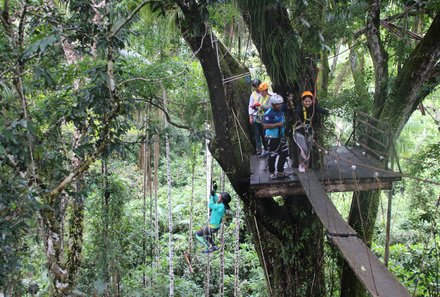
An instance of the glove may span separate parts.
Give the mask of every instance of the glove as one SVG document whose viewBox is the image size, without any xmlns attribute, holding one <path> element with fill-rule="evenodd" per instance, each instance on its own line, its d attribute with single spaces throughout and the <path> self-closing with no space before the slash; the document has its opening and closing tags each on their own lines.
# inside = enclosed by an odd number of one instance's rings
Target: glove
<svg viewBox="0 0 440 297">
<path fill-rule="evenodd" d="M 215 181 L 213 183 L 213 187 L 211 191 L 211 196 L 214 196 L 216 192 L 217 188 L 217 185 Z"/>
<path fill-rule="evenodd" d="M 252 107 L 255 111 L 257 109 L 262 105 L 260 103 L 256 103 L 252 105 Z"/>
</svg>

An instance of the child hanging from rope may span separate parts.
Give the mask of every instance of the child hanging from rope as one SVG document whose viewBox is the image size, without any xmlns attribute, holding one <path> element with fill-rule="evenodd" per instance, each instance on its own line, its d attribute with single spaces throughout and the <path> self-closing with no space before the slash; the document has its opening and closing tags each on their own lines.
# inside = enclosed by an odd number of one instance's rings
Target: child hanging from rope
<svg viewBox="0 0 440 297">
<path fill-rule="evenodd" d="M 305 172 L 310 155 L 313 143 L 313 138 L 314 132 L 313 127 L 317 126 L 319 122 L 318 114 L 327 115 L 330 113 L 326 109 L 320 108 L 318 104 L 313 101 L 315 101 L 312 92 L 308 91 L 304 91 L 301 96 L 301 105 L 297 105 L 295 114 L 296 118 L 296 122 L 294 128 L 293 138 L 295 142 L 300 150 L 299 159 L 299 164 L 298 171 L 302 173 Z"/>
<path fill-rule="evenodd" d="M 202 252 L 205 253 L 210 253 L 218 250 L 218 247 L 215 243 L 213 239 L 213 234 L 217 232 L 220 229 L 222 221 L 225 215 L 230 209 L 229 204 L 231 200 L 230 196 L 227 192 L 223 192 L 216 194 L 216 185 L 214 185 L 214 189 L 212 190 L 209 202 L 210 216 L 209 224 L 201 229 L 195 233 L 195 238 L 207 249 Z"/>
</svg>

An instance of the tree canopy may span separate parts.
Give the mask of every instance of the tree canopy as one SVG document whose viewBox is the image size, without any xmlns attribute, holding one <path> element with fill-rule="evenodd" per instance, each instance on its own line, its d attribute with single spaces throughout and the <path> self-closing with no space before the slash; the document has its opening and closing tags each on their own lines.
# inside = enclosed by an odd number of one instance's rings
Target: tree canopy
<svg viewBox="0 0 440 297">
<path fill-rule="evenodd" d="M 237 245 L 243 259 L 240 274 L 251 281 L 240 283 L 242 295 L 299 296 L 364 296 L 364 290 L 325 240 L 322 227 L 305 195 L 256 199 L 250 190 L 250 155 L 254 152 L 253 138 L 247 112 L 251 77 L 271 82 L 272 90 L 286 98 L 289 93 L 296 98 L 306 89 L 316 92 L 322 105 L 332 110 L 332 119 L 323 125 L 345 140 L 355 110 L 360 110 L 388 124 L 397 147 L 405 158 L 401 164 L 408 178 L 394 188 L 397 198 L 405 201 L 406 220 L 400 222 L 391 252 L 390 269 L 409 290 L 419 296 L 438 296 L 438 238 L 436 234 L 439 190 L 438 150 L 440 55 L 440 4 L 436 1 L 277 1 L 273 0 L 199 1 L 176 0 L 156 1 L 7 1 L 0 1 L 0 164 L 0 217 L 1 243 L 0 292 L 6 296 L 44 294 L 57 296 L 81 294 L 117 295 L 148 294 L 160 296 L 169 294 L 166 274 L 167 260 L 159 256 L 173 251 L 172 241 L 178 254 L 187 249 L 189 216 L 205 217 L 206 199 L 189 204 L 189 195 L 204 197 L 204 142 L 208 139 L 210 151 L 218 164 L 213 176 L 226 175 L 228 191 L 236 193 L 237 209 L 244 207 L 235 222 L 237 243 L 233 242 L 234 228 L 226 230 L 226 246 Z M 379 255 L 384 241 L 381 223 L 382 196 L 380 191 L 353 193 L 351 208 L 343 203 L 350 223 Z M 195 257 L 195 273 L 190 281 L 185 259 L 176 258 L 177 295 L 202 294 L 204 264 L 220 267 L 219 259 Z M 224 285 L 232 283 L 234 250 L 224 251 Z M 173 215 L 173 233 L 167 233 L 166 192 L 174 196 L 168 215 Z M 166 138 L 171 145 L 168 177 L 163 149 Z M 417 126 L 418 109 L 425 114 L 423 127 Z M 416 232 L 427 232 L 433 236 L 425 239 Z M 412 247 L 410 252 L 405 251 L 405 240 Z M 411 253 L 410 259 L 404 259 L 404 252 Z"/>
</svg>

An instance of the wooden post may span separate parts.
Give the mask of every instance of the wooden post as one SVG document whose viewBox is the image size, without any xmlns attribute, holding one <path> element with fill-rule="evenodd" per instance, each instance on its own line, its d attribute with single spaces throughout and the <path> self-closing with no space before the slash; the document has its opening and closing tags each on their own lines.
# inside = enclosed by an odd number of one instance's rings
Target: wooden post
<svg viewBox="0 0 440 297">
<path fill-rule="evenodd" d="M 386 225 L 386 234 L 384 252 L 384 263 L 386 267 L 388 267 L 389 253 L 390 235 L 392 206 L 393 188 L 393 183 L 388 193 L 388 198 L 387 215 L 386 220 L 387 218 Z M 394 159 L 392 153 L 390 157 L 391 161 L 391 170 L 395 169 L 394 168 Z"/>
</svg>

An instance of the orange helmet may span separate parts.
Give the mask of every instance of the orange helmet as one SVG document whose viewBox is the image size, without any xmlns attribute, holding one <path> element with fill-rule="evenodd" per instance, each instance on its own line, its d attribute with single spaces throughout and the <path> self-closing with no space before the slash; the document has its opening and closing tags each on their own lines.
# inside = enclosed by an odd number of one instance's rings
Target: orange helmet
<svg viewBox="0 0 440 297">
<path fill-rule="evenodd" d="M 265 82 L 264 82 L 260 84 L 258 88 L 259 91 L 262 92 L 260 91 L 264 91 L 268 90 L 268 84 Z"/>
<path fill-rule="evenodd" d="M 312 97 L 310 98 L 314 99 L 314 96 L 312 92 L 310 91 L 304 91 L 301 96 L 301 100 L 302 99 L 305 97 Z"/>
</svg>

